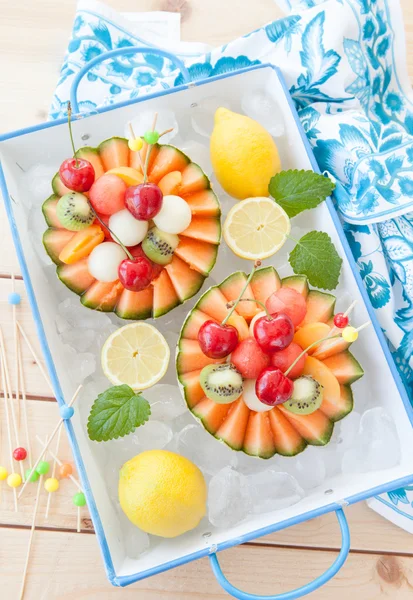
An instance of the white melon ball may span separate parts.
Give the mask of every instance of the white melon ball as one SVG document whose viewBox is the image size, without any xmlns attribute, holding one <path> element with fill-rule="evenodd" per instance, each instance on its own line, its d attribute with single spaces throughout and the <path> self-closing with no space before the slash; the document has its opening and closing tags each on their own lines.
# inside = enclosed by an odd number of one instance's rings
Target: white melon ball
<svg viewBox="0 0 413 600">
<path fill-rule="evenodd" d="M 142 242 L 145 237 L 148 230 L 148 221 L 139 221 L 126 209 L 124 209 L 111 215 L 108 225 L 110 230 L 114 233 L 125 246 L 134 246 Z"/>
<path fill-rule="evenodd" d="M 246 379 L 243 383 L 243 392 L 242 397 L 245 403 L 251 411 L 262 412 L 270 411 L 273 407 L 265 404 L 260 401 L 255 392 L 255 388 L 256 380 L 250 379 Z"/>
<path fill-rule="evenodd" d="M 118 279 L 118 269 L 120 264 L 127 256 L 121 246 L 113 242 L 105 242 L 95 247 L 89 256 L 88 263 L 88 269 L 91 275 L 101 282 L 111 282 Z"/>
<path fill-rule="evenodd" d="M 266 316 L 267 313 L 265 311 L 261 311 L 254 316 L 250 323 L 249 327 L 249 331 L 251 336 L 254 336 L 254 327 L 257 320 L 262 317 Z"/>
<path fill-rule="evenodd" d="M 167 195 L 163 197 L 162 207 L 159 213 L 155 216 L 153 220 L 156 226 L 162 231 L 172 234 L 178 234 L 183 232 L 190 225 L 192 216 L 191 209 L 185 200 L 178 196 L 172 195 Z"/>
</svg>

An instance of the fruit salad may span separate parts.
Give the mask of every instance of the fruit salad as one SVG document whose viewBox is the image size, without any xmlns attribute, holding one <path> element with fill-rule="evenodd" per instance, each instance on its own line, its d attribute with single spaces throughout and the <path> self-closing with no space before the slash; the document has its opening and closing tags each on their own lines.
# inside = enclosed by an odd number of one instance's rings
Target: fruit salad
<svg viewBox="0 0 413 600">
<path fill-rule="evenodd" d="M 235 450 L 265 459 L 277 454 L 293 456 L 303 451 L 307 445 L 326 445 L 330 440 L 335 423 L 350 413 L 353 408 L 351 385 L 363 375 L 363 370 L 348 348 L 357 337 L 357 330 L 348 325 L 348 318 L 340 313 L 334 316 L 335 295 L 311 289 L 305 276 L 292 276 L 281 280 L 273 266 L 256 269 L 250 279 L 242 272 L 233 273 L 218 286 L 214 286 L 204 293 L 186 319 L 180 334 L 176 364 L 178 377 L 188 408 L 211 434 Z M 229 308 L 240 298 L 230 317 Z"/>
<path fill-rule="evenodd" d="M 128 139 L 116 137 L 103 141 L 98 148 L 84 147 L 75 152 L 73 158 L 65 160 L 52 182 L 53 194 L 44 202 L 42 210 L 48 227 L 43 236 L 44 247 L 56 266 L 57 275 L 67 287 L 80 296 L 81 303 L 88 308 L 108 312 L 115 312 L 120 318 L 136 320 L 162 316 L 198 292 L 215 263 L 221 236 L 220 217 L 220 205 L 207 177 L 199 166 L 177 148 L 160 143 L 161 134 L 152 129 L 141 138 Z"/>
</svg>

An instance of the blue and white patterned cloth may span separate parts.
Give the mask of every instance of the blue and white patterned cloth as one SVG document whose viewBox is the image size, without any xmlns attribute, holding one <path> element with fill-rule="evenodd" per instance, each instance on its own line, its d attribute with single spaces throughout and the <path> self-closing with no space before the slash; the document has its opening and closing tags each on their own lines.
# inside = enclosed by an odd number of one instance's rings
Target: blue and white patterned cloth
<svg viewBox="0 0 413 600">
<path fill-rule="evenodd" d="M 193 81 L 263 62 L 277 64 L 283 72 L 307 135 L 321 169 L 329 173 L 336 183 L 335 197 L 345 231 L 363 280 L 409 395 L 413 399 L 413 96 L 407 75 L 402 15 L 398 0 L 277 0 L 288 15 L 222 47 L 203 53 L 193 43 L 164 48 L 179 55 L 188 67 Z M 108 50 L 135 45 L 148 45 L 148 53 L 141 56 L 120 58 L 105 62 L 91 70 L 79 89 L 80 109 L 93 112 L 98 107 L 169 88 L 182 82 L 182 77 L 169 61 L 150 53 L 150 47 L 160 41 L 140 39 L 132 25 L 111 9 L 92 0 L 84 0 L 79 4 L 70 41 L 51 109 L 51 119 L 65 115 L 71 83 L 75 75 L 86 62 Z M 413 485 L 381 496 L 370 503 L 375 510 L 413 533 Z"/>
</svg>

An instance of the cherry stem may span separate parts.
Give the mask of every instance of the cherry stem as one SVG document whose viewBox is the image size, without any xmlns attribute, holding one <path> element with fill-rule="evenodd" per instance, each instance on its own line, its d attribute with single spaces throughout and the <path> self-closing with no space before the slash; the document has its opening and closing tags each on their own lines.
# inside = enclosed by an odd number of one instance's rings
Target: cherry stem
<svg viewBox="0 0 413 600">
<path fill-rule="evenodd" d="M 74 142 L 73 138 L 71 122 L 72 110 L 70 101 L 69 101 L 67 106 L 68 124 L 71 143 L 73 152 L 73 156 L 75 159 L 75 168 L 78 168 L 78 159 L 76 155 L 76 151 Z"/>
<path fill-rule="evenodd" d="M 285 376 L 289 376 L 288 375 L 294 367 L 305 354 L 311 349 L 324 341 L 332 339 L 341 337 L 341 333 L 333 336 L 327 336 L 318 340 L 317 340 L 311 344 L 305 349 L 301 352 L 289 367 L 284 373 Z"/>
<path fill-rule="evenodd" d="M 262 261 L 258 260 L 254 263 L 254 265 L 238 297 L 233 303 L 232 307 L 222 322 L 221 325 L 225 325 L 226 323 L 233 313 L 236 307 L 242 298 L 256 270 L 260 265 L 261 267 L 261 262 Z"/>
<path fill-rule="evenodd" d="M 240 301 L 238 302 L 252 302 L 257 304 L 261 307 L 262 307 L 266 314 L 269 320 L 273 320 L 271 315 L 268 311 L 264 303 L 258 300 L 250 298 L 242 298 L 238 300 Z M 227 308 L 231 308 L 233 306 L 234 302 L 235 301 L 230 301 L 232 302 L 227 303 Z"/>
<path fill-rule="evenodd" d="M 110 229 L 108 225 L 104 223 L 93 207 L 88 198 L 88 203 L 92 211 L 99 222 L 103 227 L 109 231 L 111 235 L 118 243 L 122 248 L 127 255 L 130 260 L 134 260 L 133 256 L 126 247 L 120 240 L 116 234 Z"/>
</svg>

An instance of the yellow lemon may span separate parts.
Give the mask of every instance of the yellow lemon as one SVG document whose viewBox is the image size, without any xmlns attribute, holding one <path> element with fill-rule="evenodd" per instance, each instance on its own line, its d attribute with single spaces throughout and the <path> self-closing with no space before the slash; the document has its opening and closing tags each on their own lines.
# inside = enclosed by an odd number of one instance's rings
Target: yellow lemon
<svg viewBox="0 0 413 600">
<path fill-rule="evenodd" d="M 175 453 L 163 450 L 149 450 L 141 453 L 124 464 L 120 471 L 119 488 L 119 498 L 122 509 L 131 522 L 145 532 L 167 538 L 175 537 L 195 528 L 206 513 L 207 488 L 203 475 L 196 465 L 187 459 Z"/>
<path fill-rule="evenodd" d="M 257 122 L 249 117 L 232 112 L 224 108 L 218 108 L 215 114 L 215 123 L 210 142 L 211 161 L 218 181 L 228 194 L 238 199 L 267 196 L 270 179 L 282 169 L 276 144 L 270 134 Z"/>
</svg>

